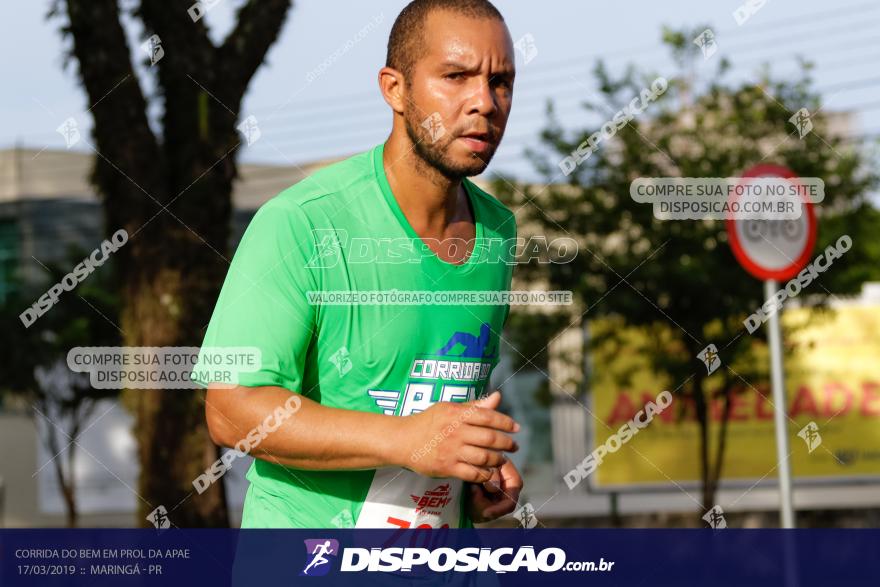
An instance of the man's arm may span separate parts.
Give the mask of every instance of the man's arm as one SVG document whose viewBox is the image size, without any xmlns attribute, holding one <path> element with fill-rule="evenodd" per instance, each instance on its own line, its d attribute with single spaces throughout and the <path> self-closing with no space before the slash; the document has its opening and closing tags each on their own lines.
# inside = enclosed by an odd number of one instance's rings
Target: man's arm
<svg viewBox="0 0 880 587">
<path fill-rule="evenodd" d="M 400 417 L 328 407 L 299 394 L 300 408 L 275 430 L 267 435 L 252 452 L 251 456 L 295 468 L 310 470 L 353 470 L 397 466 L 405 467 L 432 477 L 455 477 L 472 482 L 484 482 L 492 477 L 492 469 L 504 463 L 503 452 L 513 452 L 519 449 L 508 433 L 519 431 L 519 425 L 509 417 L 494 410 L 500 402 L 500 392 L 481 400 L 467 403 L 438 402 L 425 411 L 410 416 Z M 207 394 L 206 415 L 212 440 L 222 446 L 233 447 L 289 400 L 292 392 L 280 387 L 237 387 L 232 389 L 210 386 Z"/>
<path fill-rule="evenodd" d="M 396 464 L 392 417 L 327 407 L 299 394 L 300 408 L 276 430 L 265 437 L 251 456 L 295 468 L 312 470 L 367 469 Z M 280 387 L 239 387 L 233 389 L 209 387 L 206 402 L 206 416 L 211 437 L 216 444 L 232 448 L 252 429 L 260 425 L 276 408 L 284 406 L 292 392 Z"/>
</svg>

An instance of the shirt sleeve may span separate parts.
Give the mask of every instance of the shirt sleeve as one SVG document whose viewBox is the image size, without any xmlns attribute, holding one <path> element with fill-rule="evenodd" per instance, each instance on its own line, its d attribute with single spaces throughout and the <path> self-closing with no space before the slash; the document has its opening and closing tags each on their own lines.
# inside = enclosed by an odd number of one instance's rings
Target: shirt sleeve
<svg viewBox="0 0 880 587">
<path fill-rule="evenodd" d="M 237 372 L 237 384 L 245 386 L 279 386 L 302 394 L 304 366 L 307 352 L 316 328 L 315 306 L 308 302 L 307 291 L 316 291 L 314 270 L 307 267 L 315 252 L 312 227 L 306 215 L 296 203 L 275 198 L 260 208 L 246 230 L 231 263 L 206 333 L 198 362 L 193 371 L 193 381 L 204 386 L 210 383 L 228 383 L 206 356 L 245 351 L 259 356 L 254 365 L 242 365 L 236 360 L 231 366 Z"/>
</svg>

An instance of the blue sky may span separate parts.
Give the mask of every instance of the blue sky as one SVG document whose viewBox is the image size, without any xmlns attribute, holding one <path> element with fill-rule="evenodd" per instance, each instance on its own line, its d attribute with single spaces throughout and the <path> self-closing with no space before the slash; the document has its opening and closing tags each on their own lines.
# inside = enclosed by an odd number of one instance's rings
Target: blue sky
<svg viewBox="0 0 880 587">
<path fill-rule="evenodd" d="M 521 154 L 544 123 L 543 104 L 548 97 L 557 100 L 561 121 L 576 128 L 587 119 L 577 105 L 592 88 L 589 72 L 597 57 L 604 56 L 615 71 L 630 63 L 657 73 L 675 70 L 660 44 L 661 26 L 694 28 L 705 23 L 715 30 L 720 52 L 738 66 L 734 76 L 754 79 L 762 62 L 770 63 L 778 77 L 795 73 L 796 53 L 816 62 L 816 86 L 828 89 L 826 109 L 861 106 L 857 133 L 880 132 L 880 78 L 876 66 L 880 51 L 880 2 L 849 0 L 831 4 L 814 0 L 769 0 L 740 27 L 731 14 L 747 0 L 675 0 L 660 2 L 620 0 L 614 3 L 562 0 L 535 2 L 497 0 L 515 40 L 531 34 L 538 54 L 526 65 L 520 59 L 513 114 L 505 141 L 492 168 L 506 170 L 523 164 Z M 382 141 L 390 126 L 390 116 L 376 89 L 376 73 L 383 64 L 388 31 L 406 0 L 343 1 L 339 0 L 300 0 L 292 11 L 281 36 L 247 93 L 241 115 L 256 115 L 264 138 L 241 152 L 244 162 L 295 163 L 356 152 Z M 62 46 L 57 21 L 45 21 L 48 0 L 22 0 L 0 3 L 2 71 L 6 91 L 0 94 L 3 116 L 0 146 L 8 147 L 20 142 L 29 147 L 65 148 L 55 129 L 68 116 L 76 117 L 82 129 L 90 126 L 85 96 L 76 81 L 73 67 L 62 70 Z M 221 0 L 207 15 L 214 37 L 219 38 L 230 28 L 236 1 Z M 134 50 L 146 35 L 136 23 L 128 28 Z M 310 82 L 308 76 L 329 59 L 328 66 Z M 339 51 L 349 40 L 355 43 L 349 51 Z"/>
</svg>

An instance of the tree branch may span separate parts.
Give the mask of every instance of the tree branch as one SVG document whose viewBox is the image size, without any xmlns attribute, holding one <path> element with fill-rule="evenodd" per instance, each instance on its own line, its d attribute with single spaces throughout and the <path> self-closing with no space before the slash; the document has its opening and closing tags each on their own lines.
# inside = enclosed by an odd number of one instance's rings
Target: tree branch
<svg viewBox="0 0 880 587">
<path fill-rule="evenodd" d="M 66 0 L 68 24 L 62 31 L 72 39 L 72 52 L 78 63 L 78 72 L 87 94 L 94 123 L 93 133 L 99 155 L 95 161 L 94 181 L 100 194 L 114 204 L 106 206 L 108 231 L 122 226 L 136 230 L 155 205 L 145 193 L 152 194 L 156 188 L 150 176 L 161 162 L 157 140 L 149 125 L 145 98 L 130 59 L 130 51 L 120 19 L 119 7 L 116 0 Z M 128 214 L 120 214 L 120 210 L 128 210 Z"/>
<path fill-rule="evenodd" d="M 193 2 L 175 2 L 171 3 L 166 0 L 141 0 L 139 9 L 135 13 L 142 21 L 148 32 L 158 34 L 166 50 L 165 55 L 159 65 L 160 83 L 167 88 L 170 80 L 162 74 L 172 70 L 178 75 L 189 74 L 198 77 L 199 70 L 210 67 L 214 52 L 214 47 L 210 39 L 205 19 L 193 20 L 187 9 Z"/>
<path fill-rule="evenodd" d="M 152 148 L 156 148 L 156 140 L 149 126 L 146 114 L 146 102 L 137 76 L 128 57 L 131 53 L 119 17 L 119 10 L 116 0 L 66 0 L 68 24 L 64 31 L 73 40 L 73 54 L 78 62 L 78 72 L 87 93 L 95 126 L 124 129 L 127 135 L 150 143 Z M 113 144 L 102 144 L 100 134 L 98 147 L 103 154 L 121 166 L 119 154 L 115 150 Z"/>
<path fill-rule="evenodd" d="M 250 0 L 239 9 L 237 16 L 237 24 L 224 41 L 217 54 L 217 64 L 233 75 L 229 88 L 230 93 L 229 98 L 238 106 L 250 80 L 264 60 L 267 52 L 279 35 L 292 4 L 292 0 Z"/>
</svg>

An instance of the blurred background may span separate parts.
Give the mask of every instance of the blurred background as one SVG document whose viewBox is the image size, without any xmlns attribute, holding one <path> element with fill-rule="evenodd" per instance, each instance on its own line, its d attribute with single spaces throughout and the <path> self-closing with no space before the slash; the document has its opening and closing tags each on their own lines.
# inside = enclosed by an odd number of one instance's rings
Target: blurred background
<svg viewBox="0 0 880 587">
<path fill-rule="evenodd" d="M 766 329 L 749 334 L 742 322 L 764 303 L 763 283 L 737 264 L 723 221 L 661 221 L 629 195 L 630 182 L 641 177 L 738 177 L 758 164 L 774 164 L 825 182 L 826 199 L 815 208 L 819 233 L 811 259 L 846 234 L 853 246 L 786 306 L 782 318 L 790 464 L 799 526 L 879 526 L 880 520 L 880 178 L 877 165 L 880 134 L 880 2 L 755 0 L 590 3 L 497 1 L 516 43 L 518 68 L 512 116 L 500 151 L 478 183 L 515 211 L 519 234 L 538 246 L 533 261 L 517 264 L 513 289 L 560 289 L 575 293 L 572 306 L 514 307 L 503 335 L 502 358 L 492 382 L 504 391 L 503 408 L 524 424 L 515 461 L 525 476 L 523 502 L 542 526 L 706 526 L 705 513 L 718 506 L 731 526 L 778 526 L 779 497 Z M 375 83 L 392 23 L 406 2 L 281 1 L 44 0 L 0 5 L 3 91 L 0 95 L 0 314 L 3 342 L 0 419 L 0 526 L 145 526 L 160 505 L 178 527 L 238 525 L 250 459 L 238 459 L 221 483 L 198 495 L 191 483 L 219 455 L 205 434 L 203 394 L 181 390 L 127 391 L 96 389 L 66 367 L 67 351 L 78 346 L 199 346 L 236 244 L 259 205 L 324 166 L 384 142 L 392 119 Z M 665 389 L 674 393 L 674 406 L 603 462 L 589 478 L 570 489 L 564 476 Z M 26 328 L 19 316 L 120 227 L 128 230 L 129 242 Z M 669 88 L 571 173 L 563 175 L 559 163 L 660 76 Z M 563 237 L 579 243 L 571 263 L 546 263 Z M 712 343 L 720 361 L 710 368 L 697 356 Z M 822 439 L 818 447 L 798 434 L 812 424 Z M 791 120 L 805 108 L 809 129 Z"/>
</svg>

